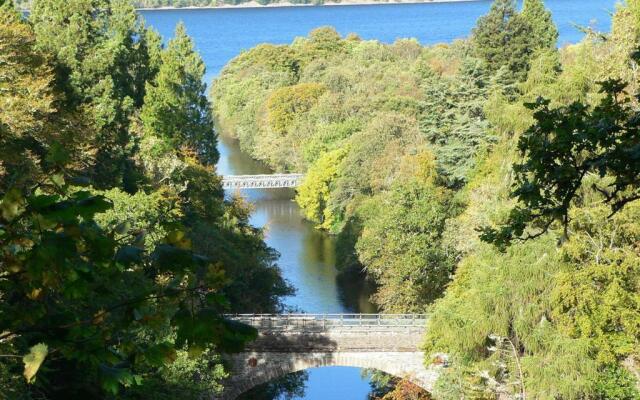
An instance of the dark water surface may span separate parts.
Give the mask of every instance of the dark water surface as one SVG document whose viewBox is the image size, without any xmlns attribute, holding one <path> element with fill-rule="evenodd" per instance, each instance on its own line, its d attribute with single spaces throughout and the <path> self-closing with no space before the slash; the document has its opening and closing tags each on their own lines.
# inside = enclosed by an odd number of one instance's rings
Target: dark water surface
<svg viewBox="0 0 640 400">
<path fill-rule="evenodd" d="M 486 13 L 491 4 L 490 0 L 451 3 L 358 5 L 342 6 L 140 11 L 146 21 L 167 39 L 172 36 L 175 25 L 180 21 L 184 23 L 207 67 L 207 84 L 215 77 L 226 63 L 242 51 L 264 42 L 285 44 L 319 26 L 332 25 L 343 35 L 353 32 L 365 39 L 376 39 L 389 44 L 399 38 L 414 37 L 424 44 L 447 42 L 468 36 L 478 17 Z M 357 312 L 373 312 L 373 306 L 367 301 L 368 292 L 350 278 L 338 281 L 335 266 L 335 239 L 313 229 L 313 225 L 303 220 L 298 207 L 292 200 L 293 190 L 247 190 L 245 195 L 255 206 L 252 224 L 267 227 L 267 243 L 281 253 L 280 264 L 285 276 L 297 289 L 297 295 L 287 299 L 287 304 L 302 311 L 317 313 Z M 560 45 L 577 42 L 584 36 L 574 25 L 589 26 L 601 31 L 608 31 L 610 27 L 610 14 L 617 0 L 546 0 L 560 31 Z M 305 399 L 322 400 L 365 400 L 369 389 L 368 380 L 360 378 L 360 370 L 353 368 L 334 367 L 310 370 Z M 269 173 L 267 168 L 241 152 L 234 141 L 222 138 L 219 146 L 221 158 L 218 168 L 220 174 L 246 174 Z"/>
</svg>

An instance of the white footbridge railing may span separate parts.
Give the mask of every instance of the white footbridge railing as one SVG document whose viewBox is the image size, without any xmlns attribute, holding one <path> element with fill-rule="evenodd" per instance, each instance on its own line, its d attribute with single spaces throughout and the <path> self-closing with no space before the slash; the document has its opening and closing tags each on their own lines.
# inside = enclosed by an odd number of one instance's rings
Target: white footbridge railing
<svg viewBox="0 0 640 400">
<path fill-rule="evenodd" d="M 267 174 L 263 175 L 230 175 L 222 176 L 222 185 L 223 189 L 260 189 L 293 188 L 299 186 L 305 176 L 302 174 Z"/>
</svg>

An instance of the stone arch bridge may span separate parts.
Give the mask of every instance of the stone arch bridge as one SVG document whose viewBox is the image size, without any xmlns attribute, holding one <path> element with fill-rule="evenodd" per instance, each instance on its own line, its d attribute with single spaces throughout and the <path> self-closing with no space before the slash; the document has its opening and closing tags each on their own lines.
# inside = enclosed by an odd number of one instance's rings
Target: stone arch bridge
<svg viewBox="0 0 640 400">
<path fill-rule="evenodd" d="M 250 315 L 229 315 L 228 318 L 256 327 L 259 333 L 258 338 L 246 346 L 244 352 L 223 356 L 230 376 L 224 384 L 225 390 L 217 399 L 231 400 L 253 387 L 290 373 L 310 368 L 325 366 L 343 366 L 375 369 L 409 380 L 428 391 L 432 390 L 444 362 L 435 363 L 428 368 L 424 367 L 424 353 L 419 349 L 427 324 L 426 314 L 324 314 Z"/>
</svg>

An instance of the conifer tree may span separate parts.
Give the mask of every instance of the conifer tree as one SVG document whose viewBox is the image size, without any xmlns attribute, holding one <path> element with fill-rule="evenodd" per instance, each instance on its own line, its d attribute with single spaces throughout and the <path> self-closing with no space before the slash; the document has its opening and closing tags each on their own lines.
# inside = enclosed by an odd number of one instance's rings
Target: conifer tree
<svg viewBox="0 0 640 400">
<path fill-rule="evenodd" d="M 524 0 L 521 16 L 530 24 L 532 30 L 534 41 L 539 49 L 555 49 L 557 45 L 558 35 L 558 31 L 552 19 L 551 12 L 547 9 L 546 9 L 542 0 Z"/>
<path fill-rule="evenodd" d="M 138 39 L 145 36 L 134 8 L 127 0 L 42 0 L 34 2 L 30 16 L 36 34 L 38 50 L 51 54 L 55 57 L 58 88 L 65 93 L 66 108 L 80 107 L 85 111 L 97 134 L 96 142 L 99 146 L 95 162 L 89 169 L 88 174 L 93 177 L 93 185 L 103 188 L 119 185 L 123 182 L 129 152 L 128 147 L 130 138 L 129 127 L 131 119 L 144 96 L 144 79 L 148 74 L 143 62 L 136 61 L 144 58 L 145 42 Z"/>
<path fill-rule="evenodd" d="M 184 25 L 180 24 L 176 28 L 175 35 L 161 55 L 162 62 L 155 81 L 147 86 L 147 91 L 141 115 L 144 125 L 145 133 L 163 139 L 165 144 L 174 148 L 182 146 L 188 146 L 195 149 L 203 162 L 213 164 L 218 160 L 218 154 L 216 148 L 217 138 L 213 126 L 213 120 L 203 81 L 205 66 L 199 55 L 195 52 L 193 43 L 187 34 Z"/>
<path fill-rule="evenodd" d="M 490 71 L 495 72 L 505 65 L 513 74 L 513 79 L 520 81 L 525 78 L 531 56 L 535 48 L 532 29 L 528 22 L 517 12 L 514 0 L 495 0 L 491 7 L 489 13 L 479 19 L 473 33 L 473 38 L 478 55 L 485 60 Z"/>
</svg>

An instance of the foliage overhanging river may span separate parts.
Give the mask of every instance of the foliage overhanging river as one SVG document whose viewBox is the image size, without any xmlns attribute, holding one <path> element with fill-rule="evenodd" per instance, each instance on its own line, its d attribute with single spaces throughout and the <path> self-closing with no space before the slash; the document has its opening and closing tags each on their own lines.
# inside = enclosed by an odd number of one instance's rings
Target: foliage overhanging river
<svg viewBox="0 0 640 400">
<path fill-rule="evenodd" d="M 388 43 L 402 37 L 415 37 L 423 44 L 448 42 L 468 35 L 478 17 L 486 12 L 491 4 L 491 0 L 480 0 L 471 2 L 416 4 L 393 4 L 358 6 L 257 8 L 141 11 L 144 19 L 167 39 L 171 37 L 175 25 L 180 21 L 184 22 L 207 66 L 207 82 L 211 81 L 228 61 L 242 51 L 264 42 L 279 44 L 289 43 L 297 36 L 305 36 L 311 29 L 324 25 L 333 25 L 342 35 L 356 31 L 363 39 L 376 39 Z M 322 313 L 355 312 L 375 312 L 374 307 L 369 302 L 367 288 L 353 279 L 340 279 L 335 266 L 336 239 L 314 230 L 313 225 L 303 220 L 297 206 L 292 200 L 294 192 L 288 189 L 248 191 L 243 195 L 256 206 L 251 220 L 254 225 L 267 227 L 267 243 L 281 254 L 279 262 L 285 277 L 296 287 L 296 295 L 285 300 L 287 304 L 300 311 Z M 609 31 L 608 11 L 612 11 L 616 0 L 547 0 L 546 4 L 553 12 L 554 19 L 560 31 L 560 45 L 580 41 L 582 34 L 574 25 L 589 26 L 597 30 Z M 335 399 L 365 399 L 370 387 L 357 369 L 334 367 L 311 370 L 304 399 L 330 400 Z M 221 157 L 218 167 L 219 174 L 248 174 L 269 173 L 267 168 L 241 152 L 236 142 L 227 138 L 221 138 L 219 146 Z"/>
</svg>

